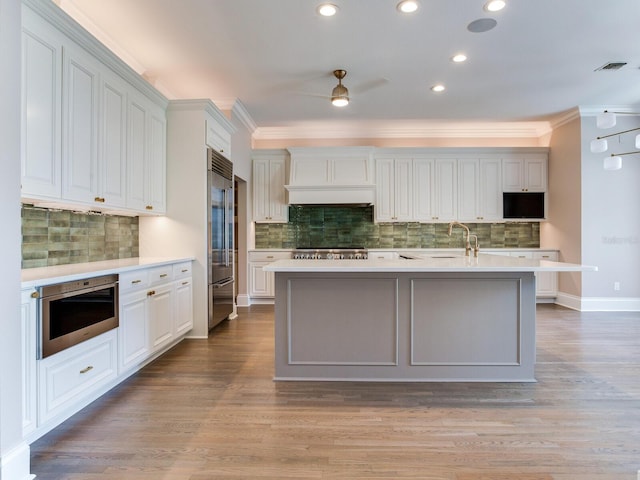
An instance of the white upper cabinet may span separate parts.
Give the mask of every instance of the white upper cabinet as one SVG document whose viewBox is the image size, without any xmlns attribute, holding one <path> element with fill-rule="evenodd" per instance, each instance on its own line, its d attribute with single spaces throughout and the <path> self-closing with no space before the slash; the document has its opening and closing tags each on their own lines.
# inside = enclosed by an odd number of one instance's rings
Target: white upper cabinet
<svg viewBox="0 0 640 480">
<path fill-rule="evenodd" d="M 457 219 L 457 159 L 451 159 L 437 158 L 434 163 L 433 204 L 434 208 L 432 217 L 432 221 L 441 222 L 447 222 Z"/>
<path fill-rule="evenodd" d="M 412 181 L 413 164 L 411 158 L 376 158 L 376 189 L 375 220 L 379 222 L 406 222 L 413 220 L 413 206 Z"/>
<path fill-rule="evenodd" d="M 547 188 L 547 155 L 524 155 L 522 156 L 512 156 L 503 160 L 503 192 L 545 192 Z"/>
<path fill-rule="evenodd" d="M 411 179 L 413 194 L 413 217 L 416 222 L 431 222 L 434 214 L 433 204 L 434 160 L 426 158 L 415 158 L 413 162 L 413 170 Z"/>
<path fill-rule="evenodd" d="M 62 128 L 62 45 L 64 38 L 58 31 L 29 9 L 23 6 L 22 31 L 22 92 L 21 105 L 22 119 L 22 150 L 21 169 L 22 197 L 32 199 L 60 199 L 62 192 L 61 174 L 62 170 Z"/>
<path fill-rule="evenodd" d="M 212 119 L 208 118 L 206 120 L 206 145 L 222 154 L 225 158 L 230 159 L 231 157 L 231 135 L 220 123 Z"/>
<path fill-rule="evenodd" d="M 63 163 L 63 198 L 88 203 L 95 202 L 102 203 L 98 193 L 98 165 L 97 161 L 98 147 L 98 117 L 100 64 L 81 48 L 70 43 L 65 46 L 63 53 Z"/>
<path fill-rule="evenodd" d="M 23 200 L 65 208 L 136 214 L 163 214 L 166 209 L 166 99 L 73 21 L 60 13 L 59 8 L 49 2 L 24 0 L 22 7 L 23 64 L 22 69 L 22 125 L 23 137 L 21 167 Z"/>
<path fill-rule="evenodd" d="M 458 221 L 493 221 L 502 219 L 501 160 L 489 158 L 460 158 L 458 162 Z"/>
<path fill-rule="evenodd" d="M 276 154 L 262 155 L 256 154 L 253 159 L 253 176 L 252 180 L 253 190 L 253 218 L 255 222 L 274 223 L 286 223 L 288 220 L 288 205 L 286 201 L 285 187 L 286 177 L 286 153 Z"/>
</svg>

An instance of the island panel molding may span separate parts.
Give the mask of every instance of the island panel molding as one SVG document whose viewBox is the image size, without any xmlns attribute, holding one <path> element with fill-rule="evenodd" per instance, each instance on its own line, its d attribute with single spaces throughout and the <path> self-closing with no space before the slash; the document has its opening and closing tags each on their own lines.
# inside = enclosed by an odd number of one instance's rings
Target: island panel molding
<svg viewBox="0 0 640 480">
<path fill-rule="evenodd" d="M 474 278 L 428 278 L 411 280 L 411 365 L 512 365 L 519 365 L 521 360 L 521 340 L 522 319 L 518 299 L 521 283 L 519 278 L 505 279 L 478 276 Z M 462 289 L 466 292 L 463 298 L 459 293 Z"/>
<path fill-rule="evenodd" d="M 347 278 L 328 276 L 323 278 L 301 277 L 290 279 L 287 285 L 289 299 L 287 328 L 288 348 L 288 363 L 294 365 L 398 365 L 398 282 L 396 277 L 360 278 L 355 282 Z M 377 313 L 368 320 L 367 328 L 363 329 L 360 321 L 363 305 Z M 331 295 L 324 295 L 329 287 Z"/>
</svg>

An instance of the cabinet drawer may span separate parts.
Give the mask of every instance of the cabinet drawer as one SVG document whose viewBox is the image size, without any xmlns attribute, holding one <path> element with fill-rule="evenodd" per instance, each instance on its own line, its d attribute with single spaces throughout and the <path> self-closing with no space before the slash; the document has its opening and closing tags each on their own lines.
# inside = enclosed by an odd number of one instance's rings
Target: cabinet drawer
<svg viewBox="0 0 640 480">
<path fill-rule="evenodd" d="M 163 265 L 165 266 L 160 266 L 149 269 L 149 285 L 155 285 L 168 282 L 173 280 L 173 265 Z"/>
<path fill-rule="evenodd" d="M 192 276 L 192 262 L 184 262 L 173 265 L 173 275 L 174 279 L 178 279 L 190 277 Z"/>
<path fill-rule="evenodd" d="M 250 251 L 249 253 L 248 260 L 251 262 L 273 262 L 277 260 L 284 259 L 291 259 L 292 255 L 292 251 Z"/>
<path fill-rule="evenodd" d="M 45 422 L 68 408 L 72 408 L 83 399 L 117 377 L 117 333 L 115 329 L 40 361 L 39 362 L 40 406 L 40 422 Z"/>
<path fill-rule="evenodd" d="M 121 294 L 134 291 L 148 287 L 149 283 L 149 269 L 142 269 L 119 274 L 119 290 Z"/>
</svg>

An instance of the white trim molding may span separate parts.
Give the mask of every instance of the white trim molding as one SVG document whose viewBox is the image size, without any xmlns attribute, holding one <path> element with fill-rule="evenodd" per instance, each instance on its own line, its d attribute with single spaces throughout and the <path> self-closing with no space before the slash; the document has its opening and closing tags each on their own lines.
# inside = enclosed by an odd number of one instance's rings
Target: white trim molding
<svg viewBox="0 0 640 480">
<path fill-rule="evenodd" d="M 35 478 L 35 475 L 30 473 L 30 446 L 23 442 L 11 450 L 3 454 L 0 460 L 0 478 L 12 480 L 30 480 Z"/>
<path fill-rule="evenodd" d="M 580 297 L 573 295 L 559 292 L 555 302 L 558 305 L 575 310 L 584 312 L 593 311 L 640 311 L 640 298 L 634 297 Z"/>
</svg>

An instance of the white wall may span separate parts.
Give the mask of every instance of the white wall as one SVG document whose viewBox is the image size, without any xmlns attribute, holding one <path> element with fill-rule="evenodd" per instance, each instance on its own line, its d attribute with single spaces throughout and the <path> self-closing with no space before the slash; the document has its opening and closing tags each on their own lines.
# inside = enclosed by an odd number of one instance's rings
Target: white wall
<svg viewBox="0 0 640 480">
<path fill-rule="evenodd" d="M 0 262 L 2 269 L 0 280 L 0 370 L 0 480 L 21 480 L 29 478 L 29 448 L 22 440 L 22 381 L 21 359 L 22 354 L 20 304 L 20 261 L 21 257 L 20 216 L 20 94 L 21 50 L 20 46 L 21 0 L 0 0 L 0 63 L 2 67 L 0 78 L 0 181 L 0 217 L 5 232 L 17 232 L 0 236 Z"/>
<path fill-rule="evenodd" d="M 582 134 L 582 263 L 599 266 L 598 274 L 583 275 L 582 298 L 608 298 L 613 309 L 615 301 L 623 304 L 629 299 L 640 299 L 640 154 L 624 156 L 622 170 L 608 171 L 603 170 L 603 158 L 613 152 L 618 153 L 639 150 L 634 143 L 636 132 L 609 138 L 609 149 L 607 153 L 594 154 L 590 152 L 589 142 L 597 136 L 616 132 L 640 126 L 640 119 L 635 116 L 618 115 L 616 127 L 606 130 L 596 129 L 596 117 L 583 117 L 581 130 Z M 620 282 L 620 291 L 614 290 L 614 282 Z M 636 303 L 636 310 L 640 303 Z"/>
</svg>

